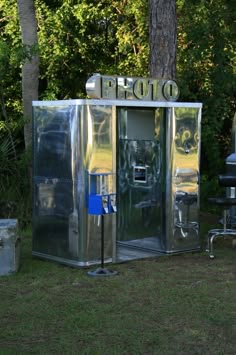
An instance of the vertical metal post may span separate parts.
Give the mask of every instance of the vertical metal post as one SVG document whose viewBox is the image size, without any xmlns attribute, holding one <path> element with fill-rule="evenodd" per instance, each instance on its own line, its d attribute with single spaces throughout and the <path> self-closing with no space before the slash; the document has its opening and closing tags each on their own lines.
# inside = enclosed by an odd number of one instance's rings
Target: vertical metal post
<svg viewBox="0 0 236 355">
<path fill-rule="evenodd" d="M 102 213 L 101 218 L 101 268 L 104 268 L 104 216 Z"/>
<path fill-rule="evenodd" d="M 117 275 L 117 271 L 110 270 L 104 267 L 104 214 L 101 214 L 101 266 L 95 270 L 94 271 L 90 271 L 89 270 L 88 275 L 96 277 L 100 277 Z"/>
<path fill-rule="evenodd" d="M 225 208 L 223 212 L 223 230 L 226 231 L 227 227 L 227 209 Z"/>
</svg>

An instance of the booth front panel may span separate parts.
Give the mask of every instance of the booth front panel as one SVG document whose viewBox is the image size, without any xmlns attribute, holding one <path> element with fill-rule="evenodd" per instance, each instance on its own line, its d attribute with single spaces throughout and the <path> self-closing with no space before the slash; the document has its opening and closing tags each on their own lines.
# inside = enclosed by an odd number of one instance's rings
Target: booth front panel
<svg viewBox="0 0 236 355">
<path fill-rule="evenodd" d="M 66 101 L 33 102 L 33 255 L 74 266 L 85 266 L 99 263 L 101 259 L 101 213 L 104 218 L 104 250 L 105 262 L 116 262 L 169 253 L 176 253 L 192 250 L 198 250 L 200 246 L 198 213 L 199 205 L 199 160 L 201 104 L 170 103 L 109 100 L 70 100 Z"/>
</svg>

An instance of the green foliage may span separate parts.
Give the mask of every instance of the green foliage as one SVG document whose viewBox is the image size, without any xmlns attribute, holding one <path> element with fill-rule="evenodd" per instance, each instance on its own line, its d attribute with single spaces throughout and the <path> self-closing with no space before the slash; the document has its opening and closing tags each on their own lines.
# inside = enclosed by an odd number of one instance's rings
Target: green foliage
<svg viewBox="0 0 236 355">
<path fill-rule="evenodd" d="M 236 105 L 235 96 L 236 96 L 235 63 L 236 56 L 235 49 L 235 38 L 234 5 L 232 1 L 219 0 L 206 2 L 202 1 L 178 1 L 179 9 L 179 27 L 178 68 L 177 72 L 179 81 L 181 85 L 182 100 L 203 102 L 202 141 L 202 168 L 207 171 L 209 176 L 216 175 L 223 167 L 223 161 L 226 156 L 231 150 L 230 134 L 233 116 L 236 109 Z"/>
<path fill-rule="evenodd" d="M 208 199 L 209 197 L 218 196 L 224 196 L 225 194 L 225 188 L 220 187 L 219 185 L 218 176 L 214 176 L 213 178 L 209 179 L 209 177 L 206 173 L 201 175 L 200 188 L 201 193 L 200 198 L 200 210 L 204 212 L 209 211 L 216 214 L 221 215 L 222 211 L 219 211 L 219 210 L 218 206 L 209 203 Z"/>
<path fill-rule="evenodd" d="M 7 44 L 1 40 L 0 41 L 0 81 L 2 82 L 4 75 L 7 70 L 7 67 L 9 63 L 9 48 Z"/>
<path fill-rule="evenodd" d="M 11 139 L 7 137 L 0 137 L 1 138 L 0 147 L 0 188 L 2 188 L 2 181 L 4 180 L 4 176 L 7 176 L 14 173 L 14 167 L 12 163 L 15 159 L 16 158 L 15 153 L 15 147 L 14 142 L 12 143 Z"/>
<path fill-rule="evenodd" d="M 10 139 L 4 138 L 0 144 L 0 197 L 1 195 L 0 204 L 0 218 L 17 218 L 19 222 L 20 227 L 23 228 L 31 222 L 31 189 L 30 176 L 31 156 L 30 149 L 28 152 L 24 152 L 15 157 L 15 153 L 17 146 L 13 146 Z"/>
<path fill-rule="evenodd" d="M 25 154 L 23 148 L 23 133 L 24 121 L 21 114 L 21 100 L 20 93 L 21 89 L 20 72 L 20 65 L 23 61 L 25 57 L 25 48 L 17 47 L 13 48 L 13 43 L 8 44 L 8 33 L 3 31 L 2 27 L 0 29 L 4 34 L 0 42 L 0 197 L 0 218 L 18 218 L 21 227 L 29 223 L 31 214 L 30 213 L 31 206 L 29 177 L 25 162 Z M 9 28 L 5 25 L 4 30 Z M 27 48 L 28 55 L 30 53 Z M 31 48 L 30 51 L 35 50 Z"/>
<path fill-rule="evenodd" d="M 113 5 L 118 14 L 116 35 L 118 42 L 118 44 L 115 49 L 115 56 L 117 63 L 118 74 L 122 75 L 144 76 L 148 76 L 148 56 L 149 52 L 148 29 L 148 9 L 147 2 L 140 0 L 132 0 L 128 1 L 114 1 Z"/>
<path fill-rule="evenodd" d="M 113 74 L 146 75 L 148 66 L 148 43 L 147 4 L 142 1 L 116 1 L 110 2 L 106 0 L 92 2 L 84 0 L 75 2 L 69 0 L 60 2 L 57 7 L 48 2 L 36 1 L 39 27 L 39 38 L 41 69 L 41 83 L 42 87 L 41 98 L 45 99 L 76 98 L 85 96 L 85 83 L 89 75 L 98 72 L 105 74 Z"/>
<path fill-rule="evenodd" d="M 17 9 L 14 1 L 9 0 L 1 1 L 0 8 L 0 81 L 0 130 L 2 130 L 4 125 L 5 129 L 8 116 L 8 128 L 13 132 L 18 129 L 19 124 L 18 121 L 20 119 L 22 110 L 21 105 L 21 75 L 20 77 L 22 58 L 22 50 L 17 18 Z"/>
<path fill-rule="evenodd" d="M 89 75 L 98 71 L 104 72 L 104 68 L 108 66 L 112 63 L 111 53 L 113 50 L 116 40 L 112 33 L 113 29 L 112 22 L 113 15 L 111 10 L 106 1 L 97 1 L 92 4 L 90 2 L 82 1 L 75 4 L 71 1 L 65 1 L 56 10 L 48 5 L 38 2 L 37 4 L 38 20 L 40 29 L 39 38 L 41 65 L 41 81 L 47 87 L 40 97 L 45 98 L 54 96 L 56 98 L 76 98 L 85 96 L 85 83 Z"/>
</svg>

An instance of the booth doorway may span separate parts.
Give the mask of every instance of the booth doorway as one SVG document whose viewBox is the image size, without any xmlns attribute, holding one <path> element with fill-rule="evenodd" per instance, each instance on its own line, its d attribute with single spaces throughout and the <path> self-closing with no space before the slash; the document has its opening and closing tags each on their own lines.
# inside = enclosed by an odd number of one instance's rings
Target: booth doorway
<svg viewBox="0 0 236 355">
<path fill-rule="evenodd" d="M 162 224 L 162 197 L 161 184 L 162 180 L 161 161 L 162 157 L 161 146 L 161 126 L 160 111 L 152 108 L 123 108 L 118 109 L 117 126 L 117 196 L 118 202 L 117 225 L 117 242 L 119 246 L 130 248 L 138 249 L 149 252 L 156 252 L 164 250 L 164 244 L 161 238 Z"/>
</svg>

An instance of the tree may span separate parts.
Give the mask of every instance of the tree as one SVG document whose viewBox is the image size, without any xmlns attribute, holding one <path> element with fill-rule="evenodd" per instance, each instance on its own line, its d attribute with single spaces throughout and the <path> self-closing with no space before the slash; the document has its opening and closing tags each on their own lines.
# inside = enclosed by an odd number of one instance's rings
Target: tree
<svg viewBox="0 0 236 355">
<path fill-rule="evenodd" d="M 39 68 L 39 57 L 37 47 L 38 40 L 37 37 L 37 24 L 34 5 L 34 0 L 17 0 L 19 17 L 20 24 L 21 30 L 22 41 L 24 52 L 25 57 L 24 62 L 22 68 L 22 88 L 23 110 L 23 114 L 26 121 L 24 129 L 24 134 L 25 146 L 27 147 L 31 144 L 32 138 L 32 130 L 31 126 L 32 116 L 32 101 L 38 99 L 38 90 Z"/>
<path fill-rule="evenodd" d="M 149 0 L 149 44 L 150 50 L 149 69 L 151 77 L 167 79 L 175 79 L 176 73 L 176 57 L 177 37 L 177 33 L 176 26 L 177 28 L 176 7 L 176 0 Z"/>
<path fill-rule="evenodd" d="M 178 65 L 177 69 L 178 81 L 180 83 L 181 101 L 198 101 L 203 102 L 203 113 L 201 129 L 202 133 L 201 136 L 202 144 L 201 165 L 202 173 L 205 172 L 208 177 L 212 177 L 223 171 L 225 157 L 232 152 L 231 131 L 232 125 L 232 121 L 236 108 L 236 79 L 235 52 L 236 44 L 235 40 L 236 24 L 234 20 L 235 14 L 235 0 L 216 0 L 212 1 L 178 0 L 179 5 L 178 28 L 178 48 L 177 59 Z"/>
</svg>

